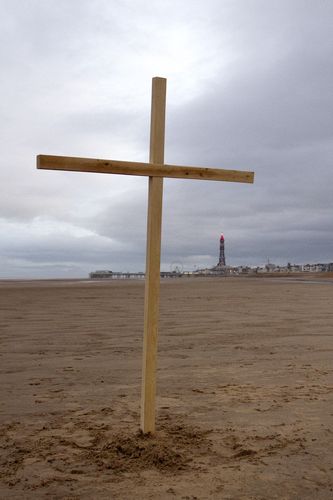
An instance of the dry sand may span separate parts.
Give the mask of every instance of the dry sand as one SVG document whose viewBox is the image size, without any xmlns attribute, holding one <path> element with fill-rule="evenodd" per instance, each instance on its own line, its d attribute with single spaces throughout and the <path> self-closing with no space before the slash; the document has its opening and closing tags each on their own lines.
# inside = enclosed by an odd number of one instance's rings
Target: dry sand
<svg viewBox="0 0 333 500">
<path fill-rule="evenodd" d="M 144 283 L 136 281 L 82 282 L 17 282 L 0 284 L 1 398 L 1 424 L 0 498 L 105 499 L 333 499 L 333 362 L 333 282 L 311 283 L 283 280 L 234 278 L 224 279 L 183 279 L 162 281 L 158 376 L 158 431 L 152 439 L 138 434 L 140 390 Z"/>
</svg>

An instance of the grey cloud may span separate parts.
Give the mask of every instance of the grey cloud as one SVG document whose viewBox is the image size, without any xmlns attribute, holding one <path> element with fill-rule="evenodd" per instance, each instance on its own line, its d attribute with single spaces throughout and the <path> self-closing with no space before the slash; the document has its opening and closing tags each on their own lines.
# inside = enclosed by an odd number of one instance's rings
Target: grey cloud
<svg viewBox="0 0 333 500">
<path fill-rule="evenodd" d="M 85 274 L 96 266 L 142 271 L 144 264 L 147 199 L 146 181 L 95 175 L 35 171 L 34 157 L 38 153 L 114 158 L 144 161 L 148 158 L 150 81 L 144 93 L 140 70 L 151 53 L 158 51 L 173 30 L 196 33 L 207 50 L 202 60 L 194 59 L 193 68 L 202 67 L 202 75 L 176 73 L 168 82 L 170 100 L 167 111 L 166 162 L 251 170 L 256 172 L 255 185 L 165 180 L 162 261 L 167 269 L 173 261 L 181 261 L 188 267 L 216 264 L 219 232 L 225 232 L 228 263 L 257 265 L 269 258 L 277 263 L 333 260 L 332 236 L 333 72 L 333 36 L 331 26 L 333 7 L 330 2 L 278 1 L 222 2 L 218 1 L 196 2 L 176 2 L 86 1 L 19 2 L 15 0 L 1 3 L 0 57 L 3 70 L 0 132 L 2 139 L 0 218 L 17 225 L 41 219 L 52 220 L 59 226 L 55 233 L 9 241 L 6 234 L 1 235 L 0 260 L 2 268 L 26 275 Z M 80 238 L 61 232 L 61 222 L 70 224 L 77 230 L 88 230 L 93 235 Z M 191 82 L 193 93 L 177 95 L 179 82 Z M 160 38 L 154 36 L 158 26 L 162 28 Z"/>
<path fill-rule="evenodd" d="M 41 237 L 32 234 L 30 238 L 24 237 L 17 240 L 12 240 L 2 245 L 0 259 L 2 263 L 0 277 L 8 277 L 8 269 L 12 269 L 13 265 L 24 273 L 30 271 L 31 275 L 37 277 L 42 275 L 53 276 L 53 271 L 57 269 L 58 275 L 65 276 L 68 269 L 77 270 L 81 276 L 87 276 L 90 271 L 97 268 L 103 268 L 116 270 L 133 271 L 137 269 L 143 269 L 144 259 L 144 252 L 137 248 L 128 247 L 110 239 L 93 236 L 74 237 L 60 231 L 56 234 L 52 234 Z M 63 272 L 60 271 L 63 266 Z"/>
</svg>

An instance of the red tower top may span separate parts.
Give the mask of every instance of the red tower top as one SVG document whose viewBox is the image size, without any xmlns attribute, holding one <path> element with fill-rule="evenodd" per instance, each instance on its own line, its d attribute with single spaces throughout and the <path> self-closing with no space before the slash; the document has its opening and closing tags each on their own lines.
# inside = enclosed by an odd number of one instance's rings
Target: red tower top
<svg viewBox="0 0 333 500">
<path fill-rule="evenodd" d="M 224 236 L 222 232 L 220 239 L 220 241 L 224 241 Z"/>
</svg>

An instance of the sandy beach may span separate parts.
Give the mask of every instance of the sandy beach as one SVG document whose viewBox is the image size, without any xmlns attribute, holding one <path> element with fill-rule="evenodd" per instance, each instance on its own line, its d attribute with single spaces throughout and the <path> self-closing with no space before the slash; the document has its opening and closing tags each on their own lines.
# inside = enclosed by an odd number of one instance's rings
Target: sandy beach
<svg viewBox="0 0 333 500">
<path fill-rule="evenodd" d="M 296 499 L 333 499 L 333 283 L 329 280 L 302 281 L 283 279 L 227 278 L 201 279 L 183 278 L 162 281 L 158 362 L 157 433 L 151 438 L 139 434 L 144 282 L 128 280 L 0 282 L 0 365 L 1 375 L 0 422 L 1 428 L 0 499 L 36 499 L 41 498 L 64 499 Z"/>
</svg>

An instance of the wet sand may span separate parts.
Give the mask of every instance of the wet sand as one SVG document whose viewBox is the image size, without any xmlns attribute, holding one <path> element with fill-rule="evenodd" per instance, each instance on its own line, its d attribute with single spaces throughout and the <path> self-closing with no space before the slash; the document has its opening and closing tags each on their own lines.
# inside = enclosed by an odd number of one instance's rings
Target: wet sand
<svg viewBox="0 0 333 500">
<path fill-rule="evenodd" d="M 237 278 L 193 279 L 162 280 L 161 293 L 161 317 L 158 362 L 157 435 L 150 439 L 138 433 L 140 394 L 144 282 L 135 281 L 81 282 L 76 281 L 0 282 L 0 368 L 1 374 L 0 423 L 1 427 L 0 498 L 107 499 L 333 499 L 333 285 L 329 282 L 310 283 L 284 280 Z"/>
</svg>

